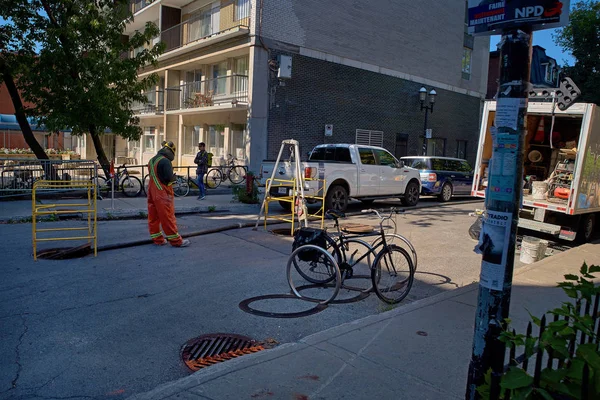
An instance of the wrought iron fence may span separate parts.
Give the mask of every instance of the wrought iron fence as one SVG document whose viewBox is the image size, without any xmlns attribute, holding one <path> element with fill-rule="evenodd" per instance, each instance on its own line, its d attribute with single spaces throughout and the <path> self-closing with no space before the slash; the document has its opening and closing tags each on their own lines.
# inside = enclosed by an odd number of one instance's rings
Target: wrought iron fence
<svg viewBox="0 0 600 400">
<path fill-rule="evenodd" d="M 164 112 L 164 90 L 154 90 L 142 93 L 147 97 L 147 103 L 137 102 L 132 103 L 132 111 L 136 114 L 158 114 Z"/>
<path fill-rule="evenodd" d="M 167 111 L 183 109 L 197 108 L 229 103 L 234 104 L 247 104 L 248 100 L 248 77 L 244 75 L 230 75 L 221 77 L 192 82 L 183 85 L 167 88 Z"/>
<path fill-rule="evenodd" d="M 554 370 L 562 367 L 571 362 L 579 346 L 589 342 L 600 346 L 600 294 L 595 294 L 589 302 L 584 299 L 578 299 L 575 304 L 575 313 L 583 317 L 591 318 L 594 336 L 587 336 L 578 325 L 567 316 L 561 318 L 555 314 L 543 315 L 539 322 L 539 330 L 537 335 L 538 343 L 543 343 L 542 337 L 548 326 L 548 319 L 552 318 L 551 323 L 560 323 L 572 329 L 574 333 L 568 344 L 568 357 L 560 356 L 539 346 L 535 347 L 529 354 L 524 346 L 513 346 L 507 350 L 510 362 L 504 366 L 503 371 L 495 371 L 491 376 L 490 399 L 499 399 L 510 400 L 511 396 L 510 390 L 506 390 L 503 394 L 501 387 L 501 376 L 513 366 L 523 370 L 533 377 L 533 388 L 541 388 L 541 381 L 543 370 Z M 589 388 L 592 383 L 590 379 L 590 369 L 585 363 L 583 367 L 580 393 L 573 393 L 577 398 L 585 400 L 589 399 Z M 529 321 L 525 336 L 525 344 L 533 339 L 533 325 Z M 560 397 L 556 399 L 568 399 L 572 397 Z M 523 351 L 518 357 L 517 351 Z M 517 332 L 512 330 L 513 336 Z"/>
<path fill-rule="evenodd" d="M 22 196 L 30 196 L 33 189 L 34 183 L 41 180 L 62 182 L 73 181 L 84 181 L 88 182 L 94 179 L 97 175 L 97 166 L 96 162 L 89 160 L 49 160 L 27 159 L 0 158 L 0 198 L 4 198 Z M 41 192 L 59 192 L 73 191 L 62 187 L 62 189 L 50 190 L 46 189 Z"/>
</svg>

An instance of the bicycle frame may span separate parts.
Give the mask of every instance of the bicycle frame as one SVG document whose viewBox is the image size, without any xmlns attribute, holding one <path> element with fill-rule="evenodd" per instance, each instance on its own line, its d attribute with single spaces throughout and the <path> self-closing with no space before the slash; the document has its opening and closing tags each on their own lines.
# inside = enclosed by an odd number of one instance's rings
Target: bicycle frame
<svg viewBox="0 0 600 400">
<path fill-rule="evenodd" d="M 351 241 L 360 243 L 366 246 L 369 250 L 355 261 L 355 265 L 370 255 L 376 256 L 380 251 L 388 248 L 388 245 L 385 232 L 383 228 L 383 224 L 386 219 L 391 219 L 391 214 L 387 217 L 381 217 L 378 212 L 377 214 L 380 218 L 380 231 L 362 234 L 345 234 L 340 228 L 338 220 L 335 218 L 335 226 L 338 232 L 338 238 L 336 244 L 340 250 L 342 257 L 342 262 L 347 263 L 346 247 L 345 242 Z M 377 237 L 378 238 L 373 245 L 359 239 L 367 237 Z M 374 265 L 370 265 L 371 270 Z"/>
</svg>

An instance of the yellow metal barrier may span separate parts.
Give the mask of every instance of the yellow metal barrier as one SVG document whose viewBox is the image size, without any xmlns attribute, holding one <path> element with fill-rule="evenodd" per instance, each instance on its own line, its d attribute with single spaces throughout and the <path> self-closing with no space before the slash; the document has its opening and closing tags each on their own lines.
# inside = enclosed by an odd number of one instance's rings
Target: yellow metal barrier
<svg viewBox="0 0 600 400">
<path fill-rule="evenodd" d="M 269 193 L 265 193 L 265 202 L 264 227 L 266 230 L 268 218 L 281 221 L 291 223 L 290 235 L 294 235 L 296 219 L 299 221 L 296 211 L 296 201 L 300 199 L 300 194 L 296 192 L 296 179 L 287 180 L 279 179 L 273 179 L 270 188 L 287 188 L 289 195 L 278 197 L 272 197 Z M 325 186 L 326 188 L 325 180 L 321 179 L 304 178 L 304 182 L 313 181 L 320 181 L 323 183 L 321 188 L 313 195 L 304 195 L 305 199 L 310 199 L 321 202 L 320 208 L 313 214 L 307 213 L 307 218 L 320 219 L 320 225 L 322 230 L 324 226 L 324 214 Z M 269 202 L 279 202 L 290 203 L 290 213 L 269 216 Z M 269 187 L 270 178 L 267 179 L 265 187 Z"/>
<path fill-rule="evenodd" d="M 41 180 L 34 183 L 32 193 L 32 229 L 33 251 L 34 260 L 37 260 L 37 246 L 38 242 L 42 242 L 66 240 L 70 241 L 77 240 L 88 240 L 94 251 L 94 256 L 97 256 L 97 185 L 92 181 L 49 181 Z M 86 192 L 87 202 L 77 203 L 49 204 L 37 204 L 37 195 L 38 191 L 42 191 L 47 195 L 49 191 L 56 190 L 66 190 L 64 189 L 74 190 L 79 189 Z M 83 214 L 87 215 L 87 226 L 83 227 L 57 228 L 37 228 L 38 217 L 52 215 L 64 215 L 66 214 Z M 45 232 L 57 232 L 59 231 L 87 231 L 87 235 L 83 236 L 55 237 L 48 237 L 38 238 L 38 233 Z"/>
</svg>

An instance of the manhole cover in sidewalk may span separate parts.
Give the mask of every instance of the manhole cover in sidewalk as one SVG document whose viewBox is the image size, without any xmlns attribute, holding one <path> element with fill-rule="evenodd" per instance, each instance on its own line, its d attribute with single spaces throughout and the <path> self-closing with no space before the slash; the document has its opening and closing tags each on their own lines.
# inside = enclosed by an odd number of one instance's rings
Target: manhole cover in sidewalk
<svg viewBox="0 0 600 400">
<path fill-rule="evenodd" d="M 247 354 L 254 353 L 265 349 L 262 344 L 248 337 L 234 334 L 218 333 L 203 335 L 190 340 L 183 345 L 181 351 L 181 357 L 183 361 L 190 370 L 195 371 L 208 366 Z"/>
</svg>

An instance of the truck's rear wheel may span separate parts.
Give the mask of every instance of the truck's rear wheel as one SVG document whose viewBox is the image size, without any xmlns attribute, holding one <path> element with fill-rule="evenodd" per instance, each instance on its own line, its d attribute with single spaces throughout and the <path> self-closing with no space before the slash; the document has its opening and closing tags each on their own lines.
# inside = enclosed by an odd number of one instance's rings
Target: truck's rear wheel
<svg viewBox="0 0 600 400">
<path fill-rule="evenodd" d="M 333 185 L 329 190 L 325 199 L 325 205 L 327 210 L 345 211 L 347 207 L 348 203 L 348 192 L 343 186 L 339 185 Z"/>
<path fill-rule="evenodd" d="M 406 206 L 414 206 L 418 203 L 420 195 L 419 190 L 419 186 L 417 182 L 411 181 L 407 185 L 404 196 L 401 200 L 402 204 Z"/>
<path fill-rule="evenodd" d="M 591 241 L 594 235 L 595 230 L 596 226 L 596 219 L 594 214 L 582 215 L 581 219 L 578 232 L 576 237 L 578 242 L 582 243 L 586 243 Z"/>
</svg>

